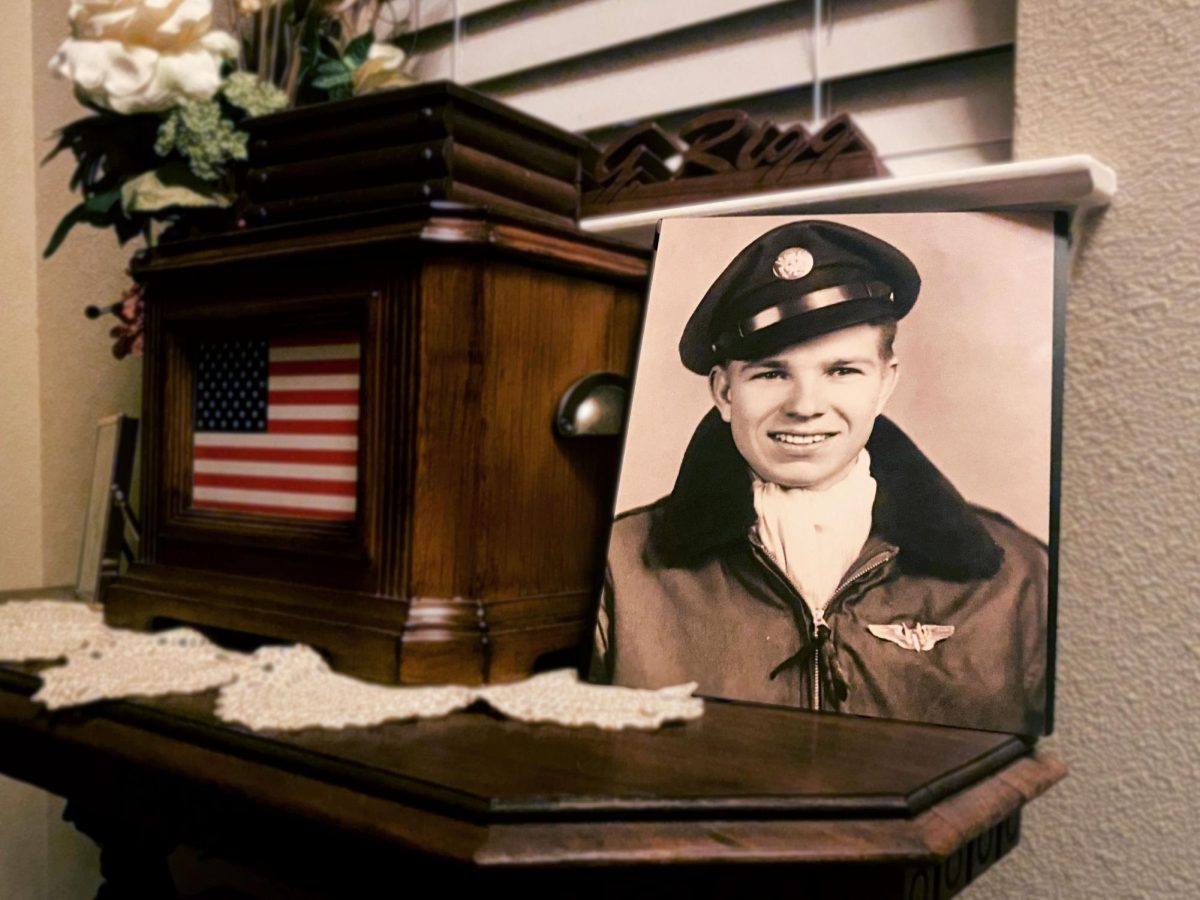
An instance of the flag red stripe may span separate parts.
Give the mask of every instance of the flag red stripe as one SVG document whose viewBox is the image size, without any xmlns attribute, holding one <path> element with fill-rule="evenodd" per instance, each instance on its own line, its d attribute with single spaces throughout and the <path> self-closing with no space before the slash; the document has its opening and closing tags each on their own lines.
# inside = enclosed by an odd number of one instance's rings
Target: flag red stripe
<svg viewBox="0 0 1200 900">
<path fill-rule="evenodd" d="M 344 521 L 354 521 L 355 512 L 335 511 L 314 509 L 259 505 L 210 500 L 196 500 L 193 504 L 194 508 L 234 511 L 294 518 L 305 518 Z"/>
<path fill-rule="evenodd" d="M 285 347 L 348 344 L 359 344 L 359 336 L 354 333 L 327 333 L 329 334 L 292 336 L 272 338 L 270 342 L 272 347 Z"/>
<path fill-rule="evenodd" d="M 359 400 L 359 391 L 355 390 L 281 390 L 269 392 L 268 400 L 271 405 L 312 405 L 357 404 Z"/>
<path fill-rule="evenodd" d="M 309 360 L 273 361 L 269 363 L 269 375 L 277 376 L 288 375 L 354 374 L 360 373 L 360 364 L 358 359 L 316 359 Z"/>
<path fill-rule="evenodd" d="M 196 472 L 194 476 L 194 485 L 199 486 L 247 489 L 265 491 L 277 491 L 290 493 L 355 496 L 357 492 L 356 482 L 325 480 L 208 473 Z"/>
<path fill-rule="evenodd" d="M 195 446 L 195 459 L 210 459 L 342 465 L 357 465 L 357 451 L 291 449 L 212 446 Z"/>
<path fill-rule="evenodd" d="M 279 420 L 269 419 L 267 433 L 286 434 L 310 434 L 317 435 L 340 434 L 358 434 L 358 420 Z"/>
</svg>

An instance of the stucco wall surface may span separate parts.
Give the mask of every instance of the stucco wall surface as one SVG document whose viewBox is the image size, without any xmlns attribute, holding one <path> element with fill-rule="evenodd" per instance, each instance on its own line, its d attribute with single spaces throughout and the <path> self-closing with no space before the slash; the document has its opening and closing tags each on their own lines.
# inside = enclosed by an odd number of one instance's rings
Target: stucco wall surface
<svg viewBox="0 0 1200 900">
<path fill-rule="evenodd" d="M 0 310 L 5 325 L 0 330 L 0 401 L 5 411 L 0 426 L 0 590 L 39 586 L 42 572 L 40 450 L 37 333 L 37 267 L 32 224 L 36 217 L 36 190 L 31 177 L 6 177 L 0 180 Z M 0 131 L 0 157 L 9 173 L 31 174 L 35 164 L 31 49 L 32 17 L 29 5 L 18 5 L 7 22 L 15 37 L 0 58 L 0 109 L 6 110 Z"/>
<path fill-rule="evenodd" d="M 31 55 L 31 6 L 14 6 L 6 23 L 13 37 L 0 59 L 0 109 L 5 111 L 0 134 L 0 160 L 14 177 L 0 178 L 0 317 L 0 406 L 4 411 L 0 424 L 0 590 L 40 585 L 42 572 L 37 327 L 37 266 L 32 223 L 36 216 L 36 196 L 31 175 L 35 164 Z M 0 777 L 0 896 L 8 898 L 48 898 L 48 835 L 55 799 L 25 784 Z"/>
<path fill-rule="evenodd" d="M 1017 156 L 1023 159 L 1072 152 L 1089 152 L 1116 168 L 1121 184 L 1114 204 L 1090 230 L 1078 250 L 1069 296 L 1064 427 L 1057 733 L 1046 745 L 1069 764 L 1072 775 L 1026 812 L 1022 847 L 967 893 L 973 898 L 1200 898 L 1200 845 L 1193 834 L 1200 809 L 1200 563 L 1196 496 L 1200 491 L 1200 239 L 1200 56 L 1194 51 L 1200 31 L 1200 3 L 1163 0 L 1134 4 L 1080 0 L 1021 0 L 1017 60 Z"/>
<path fill-rule="evenodd" d="M 51 79 L 45 63 L 67 32 L 65 0 L 23 0 L 6 5 L 9 39 L 0 58 L 0 250 L 0 534 L 0 590 L 74 582 L 79 552 L 97 419 L 119 409 L 137 411 L 139 364 L 116 362 L 109 353 L 105 324 L 87 321 L 81 313 L 89 302 L 113 302 L 124 282 L 122 271 L 130 250 L 119 250 L 111 236 L 80 229 L 50 262 L 41 262 L 40 253 L 59 219 L 75 202 L 67 188 L 71 163 L 66 157 L 40 169 L 40 159 L 49 151 L 54 130 L 86 112 L 73 99 L 69 85 Z M 98 880 L 98 848 L 62 820 L 63 801 L 26 785 L 0 777 L 0 897 L 15 900 L 93 896 Z"/>
<path fill-rule="evenodd" d="M 51 259 L 40 264 L 38 272 L 38 350 L 40 383 L 43 567 L 42 584 L 72 584 L 76 578 L 98 418 L 120 411 L 137 415 L 140 408 L 140 362 L 114 360 L 105 333 L 115 320 L 91 321 L 81 314 L 87 304 L 113 304 L 130 281 L 124 272 L 136 243 L 120 248 L 111 233 L 79 225 Z M 46 64 L 68 32 L 65 2 L 33 3 L 33 97 L 35 150 L 39 161 L 51 148 L 54 131 L 88 112 L 74 99 L 70 84 L 52 77 Z M 74 160 L 67 153 L 27 174 L 37 189 L 37 253 L 45 246 L 60 219 L 78 200 L 67 187 Z"/>
</svg>

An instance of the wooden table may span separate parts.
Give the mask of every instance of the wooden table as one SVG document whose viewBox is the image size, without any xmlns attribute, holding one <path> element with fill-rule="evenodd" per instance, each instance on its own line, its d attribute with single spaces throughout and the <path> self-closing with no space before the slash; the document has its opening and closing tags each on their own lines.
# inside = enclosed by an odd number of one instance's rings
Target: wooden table
<svg viewBox="0 0 1200 900">
<path fill-rule="evenodd" d="M 170 869 L 191 874 L 177 886 L 186 896 L 353 897 L 403 892 L 416 876 L 434 877 L 444 888 L 517 888 L 539 895 L 555 890 L 587 897 L 634 887 L 639 892 L 780 887 L 811 896 L 938 899 L 954 895 L 1018 842 L 1021 807 L 1065 775 L 1063 767 L 1012 736 L 711 701 L 702 720 L 648 733 L 524 725 L 473 710 L 441 720 L 337 731 L 254 733 L 213 718 L 214 693 L 147 701 L 110 702 L 51 714 L 28 699 L 38 684 L 35 665 L 0 668 L 0 770 L 68 798 L 67 817 L 102 846 L 103 898 L 176 896 Z M 206 895 L 198 887 L 218 877 L 230 880 Z"/>
</svg>

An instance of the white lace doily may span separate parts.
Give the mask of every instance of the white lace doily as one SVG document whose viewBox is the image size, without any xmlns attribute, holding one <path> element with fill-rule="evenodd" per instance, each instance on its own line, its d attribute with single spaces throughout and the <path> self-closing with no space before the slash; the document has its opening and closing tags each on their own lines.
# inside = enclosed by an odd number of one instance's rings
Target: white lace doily
<svg viewBox="0 0 1200 900">
<path fill-rule="evenodd" d="M 219 718 L 258 730 L 291 730 L 312 727 L 370 726 L 389 721 L 440 717 L 482 700 L 507 717 L 529 722 L 555 723 L 568 726 L 592 726 L 613 730 L 627 728 L 656 729 L 666 722 L 698 718 L 703 712 L 703 700 L 691 696 L 697 685 L 690 683 L 656 691 L 582 684 L 572 670 L 555 671 L 510 684 L 472 688 L 464 686 L 396 687 L 366 683 L 337 673 L 309 646 L 263 648 L 252 655 L 253 665 L 219 693 L 217 712 Z"/>
<path fill-rule="evenodd" d="M 79 705 L 99 700 L 138 696 L 147 697 L 200 692 L 232 682 L 246 666 L 247 656 L 223 650 L 192 629 L 179 628 L 157 633 L 143 633 L 114 629 L 88 639 L 78 648 L 68 653 L 66 665 L 44 669 L 40 674 L 44 684 L 32 698 L 52 709 Z"/>
<path fill-rule="evenodd" d="M 66 659 L 64 664 L 42 670 L 43 687 L 32 697 L 52 710 L 100 700 L 199 692 L 221 686 L 216 712 L 220 718 L 258 730 L 275 729 L 367 727 L 384 722 L 443 716 L 482 700 L 506 716 L 524 721 L 616 729 L 654 729 L 669 721 L 693 720 L 703 714 L 703 701 L 692 696 L 694 683 L 654 691 L 582 684 L 571 669 L 551 672 L 511 684 L 474 687 L 459 686 L 401 687 L 372 684 L 333 672 L 317 652 L 308 646 L 264 647 L 250 655 L 224 650 L 193 629 L 181 628 L 153 634 L 106 627 L 99 609 L 79 602 L 41 600 L 0 603 L 0 661 Z"/>
<path fill-rule="evenodd" d="M 105 625 L 100 607 L 78 602 L 47 600 L 30 600 L 26 601 L 11 601 L 0 605 L 0 661 L 25 662 L 61 658 L 88 640 L 105 634 L 109 629 Z"/>
<path fill-rule="evenodd" d="M 473 691 L 463 685 L 399 688 L 364 682 L 332 671 L 322 657 L 310 646 L 264 647 L 250 656 L 250 664 L 239 676 L 237 681 L 221 690 L 217 704 L 217 717 L 258 730 L 293 730 L 311 727 L 338 728 L 352 726 L 367 727 L 387 721 L 440 717 L 470 705 L 474 699 Z"/>
<path fill-rule="evenodd" d="M 482 687 L 476 690 L 477 697 L 510 718 L 533 723 L 553 723 L 569 726 L 592 726 L 608 730 L 633 729 L 657 729 L 666 722 L 697 719 L 703 714 L 703 700 L 692 695 L 698 686 L 695 682 L 654 690 L 595 685 L 579 681 L 574 670 L 560 670 L 534 676 L 518 683 Z"/>
</svg>

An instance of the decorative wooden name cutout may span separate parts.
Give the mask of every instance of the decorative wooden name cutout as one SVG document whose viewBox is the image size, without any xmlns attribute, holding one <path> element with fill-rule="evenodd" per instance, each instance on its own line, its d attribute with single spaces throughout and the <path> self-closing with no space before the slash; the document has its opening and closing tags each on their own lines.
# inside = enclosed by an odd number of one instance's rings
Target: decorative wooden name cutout
<svg viewBox="0 0 1200 900">
<path fill-rule="evenodd" d="M 674 137 L 652 122 L 636 126 L 617 137 L 591 163 L 582 203 L 584 216 L 710 199 L 792 186 L 876 177 L 889 174 L 867 138 L 847 115 L 837 116 L 812 135 L 800 124 L 781 129 L 769 121 L 754 123 L 747 113 L 734 109 L 709 112 L 690 120 Z"/>
</svg>

